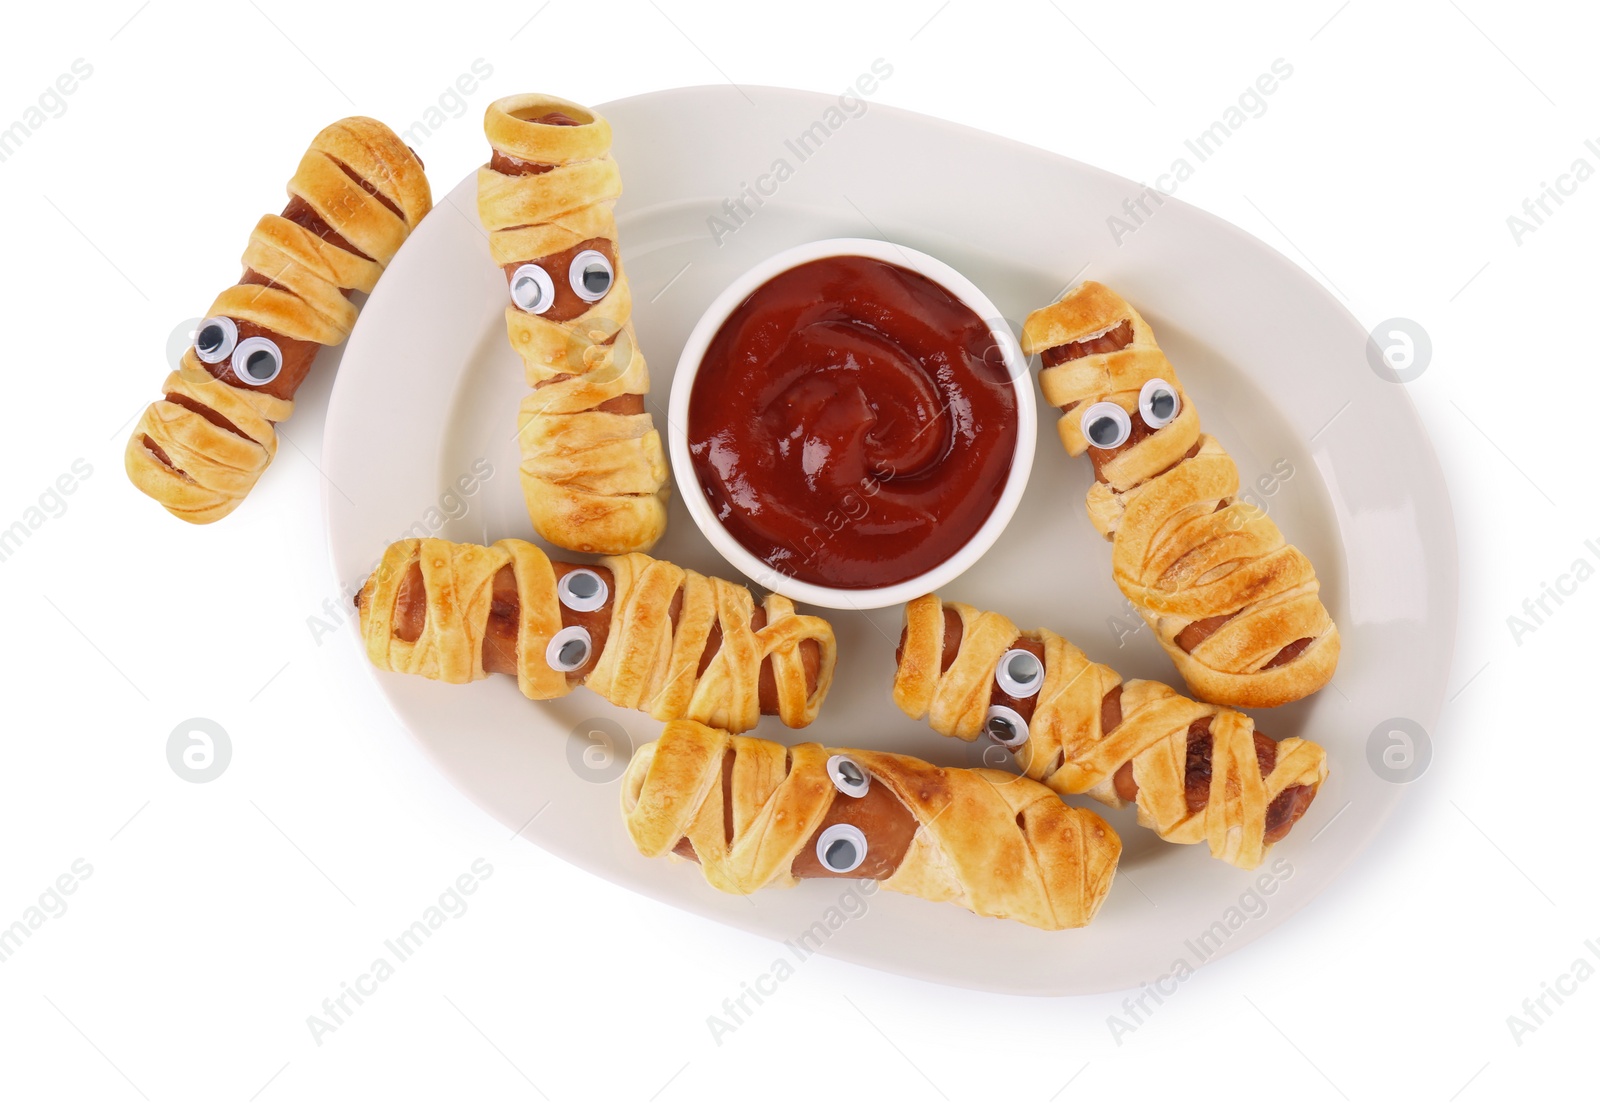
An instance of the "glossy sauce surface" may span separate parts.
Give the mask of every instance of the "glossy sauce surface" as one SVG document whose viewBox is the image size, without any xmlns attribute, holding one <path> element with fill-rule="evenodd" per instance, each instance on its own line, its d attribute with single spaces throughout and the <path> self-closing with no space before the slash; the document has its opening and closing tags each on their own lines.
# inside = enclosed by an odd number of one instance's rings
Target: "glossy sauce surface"
<svg viewBox="0 0 1600 1103">
<path fill-rule="evenodd" d="M 1017 398 L 1001 352 L 983 319 L 935 282 L 906 269 L 865 257 L 829 257 L 791 268 L 760 287 L 730 315 L 707 348 L 691 394 L 687 432 L 696 477 L 716 515 L 740 544 L 772 567 L 801 581 L 846 589 L 873 588 L 912 579 L 950 558 L 983 526 L 1002 494 L 1018 438 Z"/>
</svg>

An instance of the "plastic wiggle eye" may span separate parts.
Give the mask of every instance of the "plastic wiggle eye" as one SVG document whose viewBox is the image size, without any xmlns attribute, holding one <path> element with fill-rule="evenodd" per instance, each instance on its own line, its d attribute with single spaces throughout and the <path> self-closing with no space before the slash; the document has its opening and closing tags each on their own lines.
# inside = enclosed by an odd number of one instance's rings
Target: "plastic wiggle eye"
<svg viewBox="0 0 1600 1103">
<path fill-rule="evenodd" d="M 834 873 L 847 873 L 859 867 L 867 856 L 867 844 L 865 836 L 859 828 L 849 824 L 836 824 L 824 830 L 818 839 L 816 850 L 817 857 L 823 867 Z"/>
<path fill-rule="evenodd" d="M 866 795 L 870 786 L 870 777 L 864 768 L 851 757 L 841 754 L 834 754 L 827 760 L 826 767 L 828 774 L 836 789 L 847 796 L 858 798 Z"/>
<path fill-rule="evenodd" d="M 604 297 L 613 285 L 614 273 L 610 261 L 600 252 L 593 250 L 583 250 L 573 260 L 569 268 L 569 280 L 573 291 L 586 302 L 595 302 Z"/>
<path fill-rule="evenodd" d="M 226 360 L 233 352 L 238 339 L 236 323 L 230 318 L 218 316 L 204 319 L 195 332 L 194 348 L 197 357 L 204 363 L 215 364 Z"/>
<path fill-rule="evenodd" d="M 1027 723 L 1018 712 L 1005 706 L 995 705 L 988 709 L 985 731 L 996 743 L 1009 748 L 1021 747 L 1028 740 L 1029 732 Z"/>
<path fill-rule="evenodd" d="M 1151 379 L 1145 383 L 1141 390 L 1139 404 L 1141 417 L 1146 424 L 1153 429 L 1158 429 L 1170 423 L 1178 414 L 1181 404 L 1175 388 L 1163 379 Z"/>
<path fill-rule="evenodd" d="M 609 596 L 608 588 L 603 578 L 596 572 L 586 567 L 568 572 L 562 576 L 557 587 L 558 598 L 565 607 L 578 612 L 590 612 L 603 608 Z"/>
<path fill-rule="evenodd" d="M 1083 436 L 1092 446 L 1102 449 L 1114 449 L 1127 441 L 1131 433 L 1131 421 L 1126 411 L 1119 405 L 1109 402 L 1097 402 L 1088 407 L 1081 416 L 1080 425 Z"/>
<path fill-rule="evenodd" d="M 582 668 L 588 662 L 592 645 L 591 638 L 587 630 L 580 626 L 573 625 L 562 629 L 552 636 L 546 650 L 546 662 L 554 671 L 571 672 Z"/>
<path fill-rule="evenodd" d="M 1006 652 L 997 663 L 995 679 L 999 686 L 1010 696 L 1017 699 L 1029 698 L 1038 693 L 1044 681 L 1044 670 L 1042 662 L 1031 652 L 1020 649 L 1013 649 Z"/>
<path fill-rule="evenodd" d="M 554 284 L 549 275 L 542 267 L 531 263 L 520 266 L 513 274 L 509 287 L 510 298 L 515 306 L 527 313 L 544 314 L 554 303 Z"/>
<path fill-rule="evenodd" d="M 282 370 L 283 359 L 282 354 L 276 343 L 265 337 L 256 336 L 240 341 L 233 353 L 232 368 L 234 374 L 240 381 L 253 386 L 262 386 L 274 380 Z"/>
</svg>

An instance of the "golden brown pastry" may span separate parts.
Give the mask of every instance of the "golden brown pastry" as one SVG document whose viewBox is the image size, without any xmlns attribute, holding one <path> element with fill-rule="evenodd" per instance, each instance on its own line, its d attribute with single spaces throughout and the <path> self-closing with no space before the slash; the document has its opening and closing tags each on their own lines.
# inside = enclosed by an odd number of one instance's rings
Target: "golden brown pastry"
<svg viewBox="0 0 1600 1103">
<path fill-rule="evenodd" d="M 1025 773 L 1060 794 L 1085 794 L 1115 807 L 1136 802 L 1139 822 L 1172 843 L 1207 842 L 1213 856 L 1245 869 L 1254 868 L 1305 812 L 1327 772 L 1325 751 L 1297 737 L 1277 742 L 1254 730 L 1253 721 L 1242 713 L 1190 700 L 1157 682 L 1123 679 L 1109 668 L 1092 662 L 1066 639 L 1044 629 L 1022 633 L 1008 618 L 928 595 L 907 604 L 894 686 L 894 702 L 911 718 L 927 717 L 936 732 L 970 741 L 984 734 L 1012 750 Z"/>
<path fill-rule="evenodd" d="M 812 723 L 831 684 L 836 661 L 835 637 L 827 620 L 797 613 L 789 600 L 773 593 L 757 608 L 748 589 L 636 553 L 603 559 L 593 567 L 553 562 L 535 545 L 510 538 L 489 546 L 411 539 L 392 544 L 355 599 L 369 659 L 380 668 L 460 685 L 499 672 L 516 675 L 521 691 L 532 700 L 560 697 L 583 684 L 617 706 L 643 711 L 660 720 L 693 719 L 741 732 L 755 726 L 761 714 L 775 715 L 790 728 Z"/>
<path fill-rule="evenodd" d="M 420 159 L 387 126 L 366 117 L 351 117 L 330 125 L 316 136 L 287 187 L 291 199 L 281 215 L 264 215 L 253 230 L 242 260 L 246 269 L 239 283 L 217 296 L 179 365 L 166 379 L 164 398 L 148 406 L 124 450 L 126 471 L 135 486 L 185 522 L 209 523 L 229 514 L 252 488 L 276 453 L 275 425 L 291 415 L 294 396 L 321 347 L 342 344 L 358 315 L 349 293 L 370 291 L 401 245 L 431 207 L 431 194 Z"/>
<path fill-rule="evenodd" d="M 511 344 L 522 358 L 531 392 L 521 403 L 518 418 L 522 484 L 530 516 L 539 535 L 562 548 L 607 554 L 649 550 L 666 528 L 667 468 L 660 438 L 643 403 L 650 385 L 645 360 L 633 337 L 630 289 L 618 254 L 613 206 L 622 189 L 606 120 L 581 105 L 542 95 L 519 95 L 495 101 L 486 111 L 485 128 L 494 156 L 479 172 L 478 207 L 495 263 L 505 270 L 510 300 L 506 315 Z"/>
<path fill-rule="evenodd" d="M 1094 813 L 1068 806 L 1043 785 L 996 770 L 939 768 L 908 756 L 803 743 L 792 747 L 683 721 L 668 724 L 659 739 L 636 750 L 622 781 L 622 813 L 631 839 L 647 858 L 675 854 L 698 862 L 708 883 L 725 892 L 745 895 L 770 885 L 789 886 L 806 877 L 846 877 L 875 880 L 887 889 L 1050 930 L 1082 927 L 1092 919 L 1110 888 L 1122 844 L 1113 831 Z"/>
<path fill-rule="evenodd" d="M 1026 319 L 1022 341 L 1025 354 L 1041 356 L 1040 382 L 1047 400 L 1064 411 L 1057 428 L 1069 455 L 1090 454 L 1097 477 L 1086 502 L 1093 525 L 1112 542 L 1114 578 L 1177 666 L 1191 692 L 1205 700 L 1237 707 L 1272 707 L 1307 696 L 1329 682 L 1338 660 L 1339 634 L 1319 596 L 1319 583 L 1310 561 L 1284 538 L 1265 511 L 1236 497 L 1240 483 L 1234 462 L 1215 439 L 1201 432 L 1197 413 L 1143 318 L 1116 293 L 1090 280 Z"/>
</svg>

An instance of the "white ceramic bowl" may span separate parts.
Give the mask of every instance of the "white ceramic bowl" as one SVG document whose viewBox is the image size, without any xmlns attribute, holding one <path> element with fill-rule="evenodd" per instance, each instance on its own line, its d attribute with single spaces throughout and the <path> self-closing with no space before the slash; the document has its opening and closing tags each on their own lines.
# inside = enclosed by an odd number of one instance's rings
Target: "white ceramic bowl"
<svg viewBox="0 0 1600 1103">
<path fill-rule="evenodd" d="M 779 252 L 739 276 L 714 299 L 687 338 L 678 363 L 669 399 L 669 451 L 679 491 L 699 529 L 731 565 L 761 586 L 799 602 L 832 609 L 872 609 L 898 605 L 942 587 L 971 567 L 992 545 L 1010 521 L 1024 493 L 1031 469 L 1036 443 L 1035 398 L 1027 362 L 999 309 L 969 280 L 939 259 L 909 248 L 876 239 L 836 238 L 812 242 Z M 761 286 L 788 269 L 819 259 L 840 256 L 865 256 L 913 271 L 940 285 L 984 320 L 1002 353 L 1016 397 L 1017 438 L 1005 487 L 991 514 L 970 540 L 948 559 L 923 574 L 893 585 L 871 588 L 835 588 L 802 581 L 775 570 L 739 543 L 716 517 L 699 484 L 691 459 L 687 430 L 691 392 L 706 349 L 730 314 Z"/>
</svg>

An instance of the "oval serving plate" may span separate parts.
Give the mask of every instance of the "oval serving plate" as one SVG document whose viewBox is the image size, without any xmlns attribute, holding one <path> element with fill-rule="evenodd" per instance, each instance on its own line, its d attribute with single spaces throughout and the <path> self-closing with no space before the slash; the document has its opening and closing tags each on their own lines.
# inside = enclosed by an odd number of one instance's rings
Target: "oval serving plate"
<svg viewBox="0 0 1600 1103">
<path fill-rule="evenodd" d="M 1310 700 L 1255 715 L 1270 735 L 1311 737 L 1328 748 L 1331 775 L 1305 818 L 1254 874 L 1211 860 L 1204 847 L 1166 845 L 1124 813 L 1100 809 L 1124 837 L 1121 874 L 1092 927 L 1049 933 L 882 891 L 861 915 L 813 939 L 825 954 L 913 977 L 1002 992 L 1069 995 L 1135 987 L 1186 962 L 1191 969 L 1252 942 L 1314 899 L 1370 842 L 1405 792 L 1368 764 L 1369 734 L 1397 716 L 1432 730 L 1442 703 L 1455 634 L 1457 565 L 1453 525 L 1442 472 L 1407 396 L 1368 368 L 1364 329 L 1308 275 L 1259 240 L 1176 199 L 1118 247 L 1104 222 L 1139 185 L 1074 161 L 978 131 L 874 104 L 839 126 L 836 97 L 774 88 L 701 87 L 637 96 L 597 107 L 611 121 L 626 192 L 618 206 L 620 246 L 634 293 L 636 331 L 653 373 L 650 406 L 663 432 L 672 371 L 690 327 L 727 283 L 763 258 L 802 241 L 849 236 L 893 239 L 941 258 L 976 283 L 1014 323 L 1082 277 L 1106 282 L 1142 310 L 1201 410 L 1204 425 L 1233 452 L 1244 486 L 1315 563 L 1344 644 L 1335 683 Z M 476 216 L 475 175 L 467 176 L 412 235 L 365 306 L 341 362 L 324 435 L 325 509 L 338 581 L 356 586 L 390 541 L 409 533 L 478 542 L 533 536 L 518 487 L 514 413 L 526 386 L 504 330 L 505 287 Z M 508 676 L 459 687 L 374 671 L 374 681 L 402 723 L 469 799 L 513 829 L 549 803 L 523 834 L 552 853 L 639 892 L 736 927 L 788 941 L 813 928 L 852 882 L 820 881 L 739 899 L 712 891 L 692 865 L 640 857 L 620 824 L 617 787 L 629 750 L 654 738 L 661 725 L 580 690 L 556 702 L 529 703 Z M 1090 467 L 1056 445 L 1053 411 L 1041 409 L 1033 479 L 1010 527 L 985 557 L 940 594 L 1060 632 L 1126 677 L 1178 678 L 1111 580 L 1108 549 L 1083 514 Z M 831 613 L 843 662 L 818 724 L 793 733 L 769 717 L 755 735 L 882 748 L 954 765 L 980 765 L 985 747 L 944 738 L 897 712 L 889 697 L 900 610 Z M 738 577 L 704 540 L 675 496 L 667 535 L 653 554 L 709 574 Z M 786 140 L 820 126 L 828 136 L 801 161 Z M 782 159 L 790 168 L 770 195 L 747 191 Z"/>
</svg>

